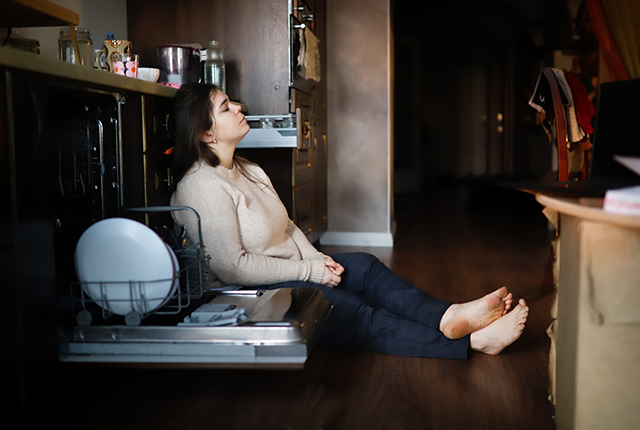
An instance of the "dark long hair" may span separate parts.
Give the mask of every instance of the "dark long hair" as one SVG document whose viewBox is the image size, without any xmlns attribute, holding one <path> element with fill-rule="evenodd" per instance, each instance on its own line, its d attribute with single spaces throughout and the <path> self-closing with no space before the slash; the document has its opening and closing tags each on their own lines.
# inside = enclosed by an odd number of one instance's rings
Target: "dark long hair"
<svg viewBox="0 0 640 430">
<path fill-rule="evenodd" d="M 214 85 L 208 84 L 185 84 L 179 89 L 174 101 L 174 159 L 176 170 L 175 175 L 178 181 L 197 161 L 202 160 L 214 168 L 220 164 L 220 160 L 208 144 L 200 140 L 200 135 L 204 132 L 210 130 L 215 124 L 211 95 L 219 89 Z M 241 174 L 253 182 L 267 185 L 252 175 L 246 170 L 245 166 L 253 163 L 243 158 L 234 155 L 233 162 Z"/>
</svg>

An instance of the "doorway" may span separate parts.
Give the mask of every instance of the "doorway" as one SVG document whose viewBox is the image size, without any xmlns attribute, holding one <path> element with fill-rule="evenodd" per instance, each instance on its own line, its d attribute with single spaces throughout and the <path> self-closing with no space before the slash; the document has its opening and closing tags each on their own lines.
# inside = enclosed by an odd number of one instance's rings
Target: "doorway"
<svg viewBox="0 0 640 430">
<path fill-rule="evenodd" d="M 396 37 L 395 46 L 396 51 L 394 117 L 394 192 L 399 194 L 420 192 L 434 182 L 456 180 L 505 174 L 509 167 L 509 154 L 507 142 L 508 123 L 505 108 L 504 56 L 498 56 L 490 61 L 476 62 L 440 62 L 436 59 L 414 54 L 421 52 L 421 40 L 411 37 Z"/>
<path fill-rule="evenodd" d="M 399 194 L 425 191 L 435 184 L 479 180 L 487 183 L 508 180 L 538 179 L 550 170 L 549 145 L 535 120 L 535 111 L 527 104 L 538 74 L 548 59 L 549 47 L 558 43 L 564 33 L 546 24 L 562 22 L 561 29 L 566 28 L 561 0 L 530 1 L 525 4 L 514 0 L 491 0 L 480 2 L 472 0 L 461 0 L 454 2 L 442 2 L 400 7 L 400 2 L 394 1 L 394 192 Z M 416 23 L 417 16 L 426 18 Z"/>
</svg>

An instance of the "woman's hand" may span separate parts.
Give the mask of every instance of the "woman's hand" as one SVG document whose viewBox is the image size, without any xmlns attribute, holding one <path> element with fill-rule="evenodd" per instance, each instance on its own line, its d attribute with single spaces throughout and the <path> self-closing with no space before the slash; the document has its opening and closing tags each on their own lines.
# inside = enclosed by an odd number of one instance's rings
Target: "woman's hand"
<svg viewBox="0 0 640 430">
<path fill-rule="evenodd" d="M 321 284 L 327 285 L 331 287 L 335 287 L 339 284 L 341 280 L 340 276 L 335 274 L 329 267 L 325 267 L 323 278 L 321 282 Z"/>
<path fill-rule="evenodd" d="M 325 260 L 325 270 L 322 282 L 321 283 L 332 287 L 336 287 L 341 281 L 341 276 L 344 271 L 344 269 L 340 264 L 336 262 L 328 256 Z"/>
<path fill-rule="evenodd" d="M 340 264 L 336 262 L 330 257 L 326 257 L 325 260 L 325 266 L 330 269 L 333 273 L 339 276 L 341 276 L 344 272 L 344 267 L 340 265 Z"/>
</svg>

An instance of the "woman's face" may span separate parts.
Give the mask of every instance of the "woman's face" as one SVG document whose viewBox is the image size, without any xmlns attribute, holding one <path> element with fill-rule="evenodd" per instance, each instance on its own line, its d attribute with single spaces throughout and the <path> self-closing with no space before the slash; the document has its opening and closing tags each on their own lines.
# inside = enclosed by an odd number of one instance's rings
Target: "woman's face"
<svg viewBox="0 0 640 430">
<path fill-rule="evenodd" d="M 241 107 L 230 103 L 228 97 L 217 89 L 211 96 L 213 107 L 214 124 L 212 132 L 218 144 L 231 144 L 235 147 L 242 139 L 249 132 L 250 128 L 244 116 L 241 112 Z"/>
</svg>

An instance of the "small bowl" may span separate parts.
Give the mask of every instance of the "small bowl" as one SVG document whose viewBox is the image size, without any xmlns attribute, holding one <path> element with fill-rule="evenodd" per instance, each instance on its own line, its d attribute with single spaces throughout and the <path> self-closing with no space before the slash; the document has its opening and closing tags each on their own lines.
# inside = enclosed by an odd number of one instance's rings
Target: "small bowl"
<svg viewBox="0 0 640 430">
<path fill-rule="evenodd" d="M 160 70 L 156 68 L 148 68 L 140 67 L 138 70 L 138 74 L 137 78 L 140 79 L 151 82 L 157 82 L 159 78 L 160 74 Z"/>
</svg>

